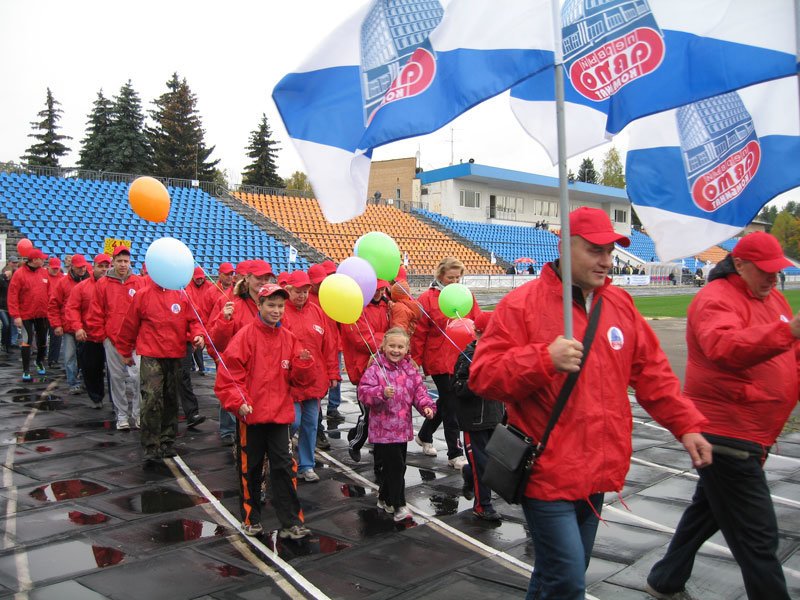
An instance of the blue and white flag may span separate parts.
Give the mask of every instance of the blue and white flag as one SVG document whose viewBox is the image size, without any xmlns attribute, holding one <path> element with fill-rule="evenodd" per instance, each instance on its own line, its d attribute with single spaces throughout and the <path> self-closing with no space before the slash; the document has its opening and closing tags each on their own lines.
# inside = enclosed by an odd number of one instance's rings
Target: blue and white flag
<svg viewBox="0 0 800 600">
<path fill-rule="evenodd" d="M 297 262 L 298 255 L 298 251 L 297 250 L 294 246 L 290 245 L 289 244 L 288 253 L 288 261 L 289 263 L 293 263 Z"/>
<path fill-rule="evenodd" d="M 629 127 L 630 143 L 626 164 L 627 192 L 648 234 L 654 240 L 659 257 L 666 261 L 694 255 L 738 234 L 757 214 L 763 206 L 777 195 L 800 185 L 800 169 L 796 168 L 800 150 L 800 117 L 798 109 L 798 87 L 796 77 L 788 77 L 741 89 L 638 120 Z"/>
<path fill-rule="evenodd" d="M 797 68 L 793 2 L 789 0 L 566 0 L 561 9 L 562 39 L 565 73 L 565 113 L 568 156 L 574 156 L 606 142 L 635 119 L 760 82 L 795 74 Z M 516 117 L 531 136 L 542 144 L 553 162 L 557 163 L 557 143 L 554 75 L 552 67 L 530 78 L 511 89 L 511 105 Z"/>
<path fill-rule="evenodd" d="M 372 0 L 336 30 L 299 69 L 283 78 L 272 93 L 285 125 L 305 165 L 308 176 L 326 218 L 333 223 L 353 218 L 364 212 L 372 149 L 390 142 L 435 131 L 471 107 L 499 93 L 553 63 L 553 36 L 550 0 L 453 0 L 444 8 L 439 0 Z"/>
</svg>

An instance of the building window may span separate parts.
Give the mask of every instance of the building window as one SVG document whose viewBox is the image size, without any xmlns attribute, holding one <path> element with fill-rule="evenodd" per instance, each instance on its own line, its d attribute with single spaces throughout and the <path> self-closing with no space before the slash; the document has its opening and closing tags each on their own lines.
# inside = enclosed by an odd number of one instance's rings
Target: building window
<svg viewBox="0 0 800 600">
<path fill-rule="evenodd" d="M 460 206 L 470 208 L 480 208 L 480 192 L 477 192 L 469 190 L 460 190 Z"/>
<path fill-rule="evenodd" d="M 614 221 L 620 223 L 627 223 L 627 211 L 625 210 L 614 210 Z"/>
</svg>

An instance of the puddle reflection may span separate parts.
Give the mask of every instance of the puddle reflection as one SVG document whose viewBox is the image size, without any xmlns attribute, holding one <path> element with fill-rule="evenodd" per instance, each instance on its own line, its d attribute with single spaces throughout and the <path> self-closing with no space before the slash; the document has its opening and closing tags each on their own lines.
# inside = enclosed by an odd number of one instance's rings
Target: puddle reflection
<svg viewBox="0 0 800 600">
<path fill-rule="evenodd" d="M 160 541 L 167 543 L 173 543 L 187 541 L 191 541 L 204 538 L 226 535 L 227 531 L 225 527 L 212 522 L 187 519 L 177 519 L 160 524 L 158 536 Z"/>
<path fill-rule="evenodd" d="M 67 437 L 67 433 L 49 428 L 40 428 L 38 429 L 32 429 L 24 432 L 20 431 L 15 432 L 17 443 L 46 440 L 51 439 L 61 439 Z"/>
<path fill-rule="evenodd" d="M 271 550 L 277 553 L 282 559 L 287 560 L 303 556 L 332 554 L 351 547 L 351 545 L 341 540 L 329 536 L 312 534 L 312 536 L 299 540 L 290 540 L 280 539 L 277 534 L 277 531 L 272 531 L 263 540 L 264 544 Z"/>
<path fill-rule="evenodd" d="M 91 525 L 103 523 L 108 521 L 109 517 L 102 513 L 87 514 L 80 511 L 69 511 L 68 516 L 69 520 L 74 523 L 80 525 Z"/>
<path fill-rule="evenodd" d="M 135 512 L 150 514 L 171 512 L 207 503 L 205 498 L 169 488 L 157 487 L 132 496 L 128 496 L 118 499 L 116 503 Z"/>
<path fill-rule="evenodd" d="M 30 492 L 30 496 L 38 501 L 56 502 L 68 499 L 73 499 L 91 496 L 105 492 L 109 489 L 102 485 L 92 482 L 79 479 L 66 480 L 56 481 L 44 486 L 39 487 Z"/>
</svg>

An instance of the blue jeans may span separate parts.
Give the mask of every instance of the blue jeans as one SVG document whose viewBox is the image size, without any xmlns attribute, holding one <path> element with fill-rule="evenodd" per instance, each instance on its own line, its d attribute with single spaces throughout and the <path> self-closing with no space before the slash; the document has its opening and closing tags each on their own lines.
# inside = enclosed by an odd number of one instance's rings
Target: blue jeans
<svg viewBox="0 0 800 600">
<path fill-rule="evenodd" d="M 572 501 L 546 501 L 529 498 L 523 498 L 522 506 L 525 517 L 533 538 L 535 562 L 526 598 L 541 600 L 555 599 L 562 600 L 583 600 L 585 596 L 585 572 L 589 563 L 599 521 L 598 516 L 602 508 L 603 494 L 594 494 L 589 497 L 590 505 L 586 500 Z"/>
<path fill-rule="evenodd" d="M 219 433 L 220 437 L 228 435 L 234 435 L 236 432 L 236 419 L 232 413 L 226 411 L 220 405 L 219 412 Z"/>
<path fill-rule="evenodd" d="M 334 387 L 329 388 L 327 407 L 327 411 L 330 411 L 339 407 L 341 403 L 341 381 Z M 340 351 L 337 355 L 339 370 L 341 373 L 342 365 L 342 354 Z"/>
<path fill-rule="evenodd" d="M 78 371 L 77 348 L 77 342 L 73 333 L 64 333 L 63 337 L 64 357 L 65 372 L 68 386 L 72 387 L 78 385 Z"/>
<path fill-rule="evenodd" d="M 316 440 L 318 425 L 318 417 L 320 401 L 317 399 L 311 399 L 294 403 L 295 411 L 295 420 L 292 426 L 292 435 L 299 430 L 298 447 L 299 460 L 298 469 L 298 474 L 314 469 L 315 465 L 315 454 Z"/>
</svg>

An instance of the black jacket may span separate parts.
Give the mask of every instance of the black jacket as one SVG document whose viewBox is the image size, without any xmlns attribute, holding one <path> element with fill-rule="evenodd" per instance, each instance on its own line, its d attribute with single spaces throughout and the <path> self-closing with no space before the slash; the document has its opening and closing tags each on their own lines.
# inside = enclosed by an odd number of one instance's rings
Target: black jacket
<svg viewBox="0 0 800 600">
<path fill-rule="evenodd" d="M 504 412 L 504 405 L 500 402 L 485 399 L 473 393 L 468 384 L 470 366 L 477 342 L 473 340 L 458 357 L 455 367 L 455 371 L 452 377 L 452 388 L 456 401 L 456 414 L 460 431 L 474 431 L 492 429 L 503 420 Z"/>
</svg>

